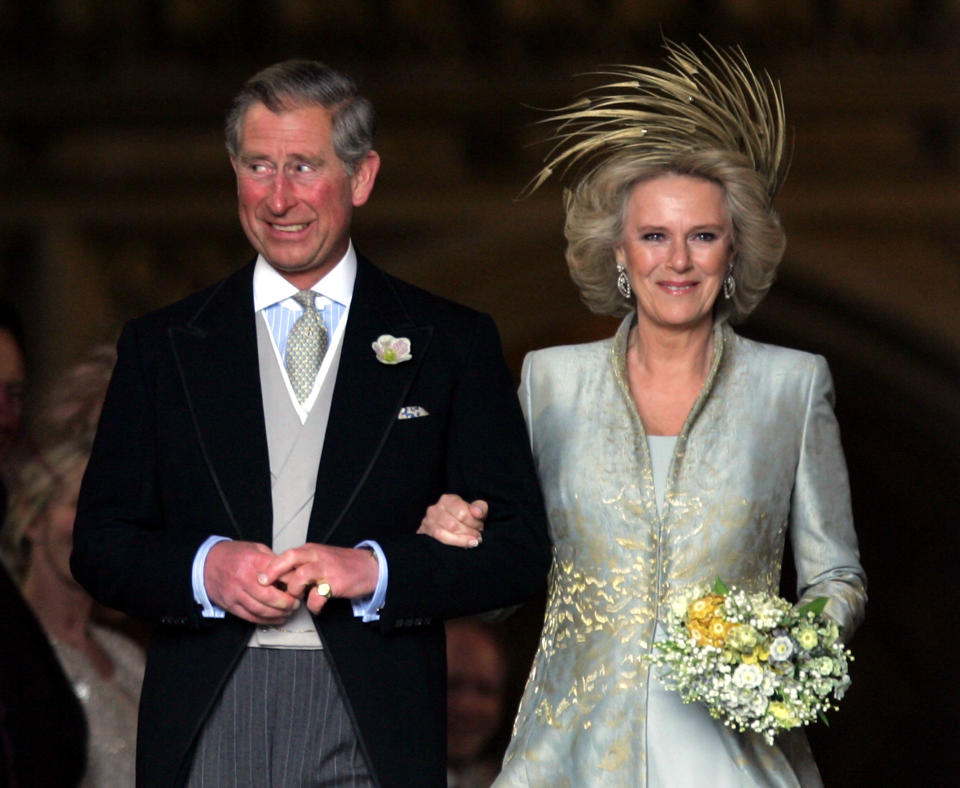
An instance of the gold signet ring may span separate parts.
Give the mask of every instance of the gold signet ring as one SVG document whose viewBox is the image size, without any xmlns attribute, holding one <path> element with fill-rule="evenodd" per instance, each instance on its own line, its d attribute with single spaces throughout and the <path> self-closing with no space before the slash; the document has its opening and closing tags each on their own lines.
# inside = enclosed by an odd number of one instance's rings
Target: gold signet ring
<svg viewBox="0 0 960 788">
<path fill-rule="evenodd" d="M 329 599 L 332 597 L 332 589 L 329 583 L 325 582 L 319 582 L 316 587 L 316 590 L 319 595 Z"/>
</svg>

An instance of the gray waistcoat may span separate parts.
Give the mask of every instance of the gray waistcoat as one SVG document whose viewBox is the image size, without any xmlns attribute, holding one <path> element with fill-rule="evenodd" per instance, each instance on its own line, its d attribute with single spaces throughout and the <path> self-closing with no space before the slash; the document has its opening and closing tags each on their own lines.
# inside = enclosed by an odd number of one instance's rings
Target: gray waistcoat
<svg viewBox="0 0 960 788">
<path fill-rule="evenodd" d="M 316 480 L 342 344 L 337 342 L 327 351 L 334 355 L 320 386 L 319 393 L 305 423 L 301 424 L 283 379 L 270 333 L 260 315 L 256 319 L 260 376 L 270 465 L 273 515 L 273 550 L 277 554 L 305 543 L 314 497 Z M 250 646 L 294 648 L 323 648 L 309 611 L 304 604 L 282 627 L 258 627 L 249 642 Z"/>
</svg>

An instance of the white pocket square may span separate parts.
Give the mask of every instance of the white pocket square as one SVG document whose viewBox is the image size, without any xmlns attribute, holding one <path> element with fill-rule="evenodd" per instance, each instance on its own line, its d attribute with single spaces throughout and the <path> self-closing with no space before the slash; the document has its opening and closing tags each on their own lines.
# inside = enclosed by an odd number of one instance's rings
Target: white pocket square
<svg viewBox="0 0 960 788">
<path fill-rule="evenodd" d="M 427 410 L 420 406 L 406 406 L 401 408 L 398 414 L 398 420 L 402 420 L 428 416 L 429 414 Z"/>
</svg>

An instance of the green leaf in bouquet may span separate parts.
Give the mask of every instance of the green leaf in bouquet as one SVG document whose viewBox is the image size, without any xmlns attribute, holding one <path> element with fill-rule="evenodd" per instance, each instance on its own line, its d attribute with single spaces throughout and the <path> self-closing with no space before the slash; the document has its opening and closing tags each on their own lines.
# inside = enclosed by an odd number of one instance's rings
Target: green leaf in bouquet
<svg viewBox="0 0 960 788">
<path fill-rule="evenodd" d="M 712 593 L 726 596 L 729 592 L 728 588 L 721 578 L 717 575 L 712 589 Z"/>
<path fill-rule="evenodd" d="M 817 616 L 822 613 L 828 601 L 826 597 L 819 597 L 799 608 L 797 612 L 799 616 L 804 617 L 809 613 L 813 614 L 813 616 Z"/>
</svg>

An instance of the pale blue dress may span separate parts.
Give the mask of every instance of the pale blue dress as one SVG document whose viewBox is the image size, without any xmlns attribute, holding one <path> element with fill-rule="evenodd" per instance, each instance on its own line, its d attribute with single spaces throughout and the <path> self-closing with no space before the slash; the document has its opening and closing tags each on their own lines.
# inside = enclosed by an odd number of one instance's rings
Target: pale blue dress
<svg viewBox="0 0 960 788">
<path fill-rule="evenodd" d="M 821 781 L 802 731 L 780 736 L 772 747 L 754 734 L 737 734 L 711 718 L 700 704 L 685 705 L 657 685 L 643 659 L 656 635 L 661 603 L 672 591 L 721 576 L 728 584 L 777 593 L 785 538 L 791 538 L 801 599 L 827 596 L 827 611 L 851 634 L 862 618 L 867 594 L 851 516 L 847 475 L 832 407 L 832 383 L 822 357 L 740 339 L 726 324 L 715 327 L 711 372 L 679 435 L 666 447 L 667 467 L 654 459 L 627 385 L 625 357 L 631 315 L 610 340 L 533 352 L 525 359 L 520 394 L 549 517 L 554 550 L 543 630 L 497 785 L 572 788 L 600 786 L 818 786 Z M 664 450 L 655 437 L 653 456 Z"/>
<path fill-rule="evenodd" d="M 701 786 L 705 774 L 710 774 L 710 788 L 742 788 L 765 785 L 739 768 L 725 746 L 726 738 L 720 734 L 716 722 L 707 715 L 699 705 L 682 703 L 677 692 L 666 689 L 660 681 L 655 667 L 649 678 L 646 734 L 647 770 L 647 786 L 662 788 L 677 786 Z M 662 520 L 669 467 L 678 437 L 647 435 L 647 441 L 651 462 L 658 514 Z M 696 742 L 696 746 L 678 754 L 678 743 Z M 661 640 L 666 634 L 659 621 L 655 630 L 655 640 Z"/>
</svg>

